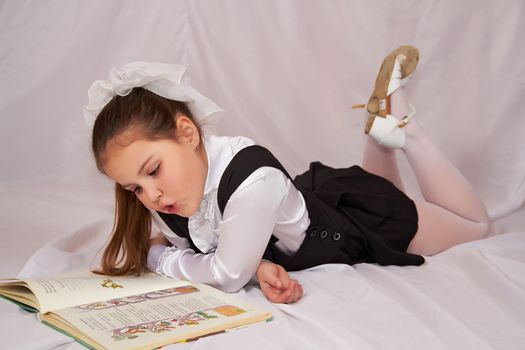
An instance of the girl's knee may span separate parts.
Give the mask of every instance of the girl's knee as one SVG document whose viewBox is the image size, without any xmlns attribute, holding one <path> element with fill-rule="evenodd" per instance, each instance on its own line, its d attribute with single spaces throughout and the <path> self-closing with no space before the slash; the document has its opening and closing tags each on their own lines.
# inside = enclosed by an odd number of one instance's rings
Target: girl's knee
<svg viewBox="0 0 525 350">
<path fill-rule="evenodd" d="M 491 221 L 488 219 L 484 221 L 479 223 L 480 229 L 479 237 L 476 239 L 482 239 L 488 237 L 491 227 Z"/>
<path fill-rule="evenodd" d="M 429 256 L 434 255 L 459 244 L 470 242 L 485 238 L 489 235 L 491 224 L 489 220 L 482 222 L 469 222 L 468 225 L 452 225 L 448 227 L 444 227 L 436 224 L 431 226 L 423 225 L 419 229 L 407 248 L 407 252 L 417 254 Z"/>
</svg>

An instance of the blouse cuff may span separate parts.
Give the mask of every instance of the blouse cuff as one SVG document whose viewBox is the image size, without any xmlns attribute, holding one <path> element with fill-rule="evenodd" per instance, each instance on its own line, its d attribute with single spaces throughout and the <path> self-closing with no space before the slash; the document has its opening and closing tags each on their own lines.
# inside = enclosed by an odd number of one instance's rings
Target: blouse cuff
<svg viewBox="0 0 525 350">
<path fill-rule="evenodd" d="M 158 269 L 158 265 L 164 252 L 166 251 L 168 247 L 164 245 L 160 244 L 156 244 L 156 245 L 151 246 L 148 252 L 147 263 L 147 268 L 151 271 L 156 273 Z"/>
<path fill-rule="evenodd" d="M 163 272 L 162 266 L 163 262 L 167 256 L 171 255 L 174 252 L 179 249 L 180 248 L 178 248 L 174 246 L 166 247 L 164 246 L 165 248 L 161 253 L 159 258 L 158 258 L 156 266 L 154 271 L 158 274 L 165 277 L 172 277 L 174 276 L 170 276 Z"/>
</svg>

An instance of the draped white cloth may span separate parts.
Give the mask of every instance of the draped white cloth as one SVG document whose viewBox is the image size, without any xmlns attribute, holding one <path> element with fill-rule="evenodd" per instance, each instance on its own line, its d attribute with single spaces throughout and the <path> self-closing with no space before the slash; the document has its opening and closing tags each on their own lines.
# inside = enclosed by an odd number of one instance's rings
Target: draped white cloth
<svg viewBox="0 0 525 350">
<path fill-rule="evenodd" d="M 244 135 L 269 148 L 294 175 L 305 170 L 309 162 L 315 159 L 336 167 L 360 163 L 365 142 L 363 112 L 349 109 L 352 104 L 366 102 L 383 56 L 402 43 L 419 47 L 422 60 L 407 88 L 419 124 L 475 187 L 487 205 L 494 222 L 489 240 L 462 245 L 431 259 L 421 268 L 388 268 L 362 264 L 355 267 L 331 265 L 295 274 L 305 284 L 306 296 L 298 305 L 268 305 L 257 288 L 249 287 L 237 294 L 268 307 L 276 315 L 274 322 L 172 348 L 231 348 L 231 344 L 261 349 L 290 347 L 311 348 L 365 349 L 411 347 L 437 348 L 518 349 L 525 345 L 524 325 L 525 253 L 525 118 L 521 102 L 525 94 L 525 2 L 518 0 L 440 0 L 361 1 L 357 0 L 310 1 L 180 0 L 158 2 L 142 1 L 46 1 L 6 0 L 0 3 L 0 227 L 2 235 L 0 272 L 2 276 L 48 274 L 95 265 L 97 253 L 107 237 L 112 219 L 112 184 L 97 172 L 89 148 L 89 129 L 82 116 L 82 108 L 87 102 L 87 90 L 94 80 L 107 78 L 109 69 L 135 60 L 185 64 L 188 83 L 225 109 L 220 123 L 207 130 L 226 135 Z M 3 348 L 43 349 L 79 347 L 63 336 L 38 324 L 35 318 L 5 303 L 0 303 L 0 342 Z M 417 185 L 404 158 L 399 158 L 409 195 L 419 197 Z M 31 328 L 24 340 L 15 335 Z"/>
</svg>

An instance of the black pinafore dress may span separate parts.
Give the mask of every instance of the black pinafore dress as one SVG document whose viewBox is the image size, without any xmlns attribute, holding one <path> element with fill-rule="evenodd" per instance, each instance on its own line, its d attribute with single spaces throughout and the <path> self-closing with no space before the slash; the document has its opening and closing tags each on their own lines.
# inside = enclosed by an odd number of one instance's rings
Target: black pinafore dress
<svg viewBox="0 0 525 350">
<path fill-rule="evenodd" d="M 358 166 L 337 169 L 326 166 L 319 162 L 311 162 L 309 170 L 293 179 L 270 151 L 258 144 L 241 149 L 233 158 L 223 173 L 219 184 L 217 198 L 219 207 L 222 213 L 230 197 L 241 183 L 252 173 L 260 167 L 269 166 L 281 170 L 294 184 L 304 197 L 309 215 L 310 221 L 304 240 L 296 253 L 290 256 L 285 254 L 275 244 L 278 239 L 272 235 L 265 252 L 263 258 L 279 264 L 289 271 L 300 270 L 327 263 L 337 263 L 354 264 L 364 262 L 386 265 L 420 265 L 425 262 L 423 256 L 407 253 L 406 249 L 417 231 L 418 216 L 414 202 L 387 180 L 379 176 L 370 173 Z M 187 238 L 191 246 L 196 252 L 200 252 L 191 239 L 188 228 L 188 219 L 174 214 L 158 213 L 163 221 L 179 236 Z"/>
</svg>

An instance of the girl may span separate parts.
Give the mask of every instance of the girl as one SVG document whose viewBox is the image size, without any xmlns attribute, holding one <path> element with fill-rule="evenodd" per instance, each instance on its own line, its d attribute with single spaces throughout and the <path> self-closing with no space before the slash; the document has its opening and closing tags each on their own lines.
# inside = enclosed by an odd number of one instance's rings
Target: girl
<svg viewBox="0 0 525 350">
<path fill-rule="evenodd" d="M 375 262 L 384 265 L 420 265 L 425 261 L 421 255 L 432 255 L 457 244 L 485 237 L 489 227 L 489 219 L 485 207 L 465 179 L 423 133 L 413 118 L 415 112 L 405 97 L 403 87 L 411 77 L 419 58 L 417 48 L 402 45 L 386 57 L 379 71 L 373 92 L 366 106 L 369 114 L 365 129 L 368 136 L 363 165 L 342 169 L 334 169 L 317 162 L 312 163 L 309 170 L 293 179 L 269 151 L 244 137 L 223 137 L 203 135 L 199 124 L 220 108 L 193 89 L 181 83 L 184 68 L 180 66 L 138 62 L 111 71 L 110 81 L 96 81 L 89 90 L 90 101 L 85 114 L 89 122 L 94 120 L 92 145 L 98 169 L 115 181 L 116 201 L 115 225 L 111 239 L 103 255 L 101 273 L 112 275 L 141 274 L 148 269 L 166 276 L 206 283 L 230 292 L 239 290 L 255 275 L 265 296 L 272 302 L 292 303 L 303 295 L 302 286 L 285 272 L 327 263 Z M 395 156 L 396 149 L 405 154 L 416 176 L 425 200 L 415 203 L 404 194 Z"/>
</svg>

